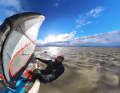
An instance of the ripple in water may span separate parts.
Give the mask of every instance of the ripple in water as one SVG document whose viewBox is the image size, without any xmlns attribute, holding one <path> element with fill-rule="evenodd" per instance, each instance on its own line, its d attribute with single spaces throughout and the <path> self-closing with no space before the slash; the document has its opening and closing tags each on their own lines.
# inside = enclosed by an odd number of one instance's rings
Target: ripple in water
<svg viewBox="0 0 120 93">
<path fill-rule="evenodd" d="M 58 79 L 51 83 L 47 84 L 41 84 L 40 93 L 120 93 L 120 81 L 119 83 L 120 77 L 120 48 L 108 48 L 82 47 L 37 47 L 36 50 L 36 55 L 41 53 L 44 51 L 47 51 L 48 55 L 51 53 L 56 52 L 60 52 L 64 54 L 65 58 L 64 62 L 65 70 L 64 74 Z M 43 55 L 39 55 L 38 57 L 40 57 L 47 58 L 47 57 Z"/>
</svg>

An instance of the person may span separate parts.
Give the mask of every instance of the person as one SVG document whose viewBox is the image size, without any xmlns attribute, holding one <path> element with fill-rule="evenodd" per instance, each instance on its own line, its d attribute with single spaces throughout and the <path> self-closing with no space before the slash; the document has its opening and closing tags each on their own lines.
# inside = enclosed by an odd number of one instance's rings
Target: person
<svg viewBox="0 0 120 93">
<path fill-rule="evenodd" d="M 35 81 L 37 79 L 39 79 L 40 82 L 47 83 L 51 82 L 55 80 L 62 75 L 65 69 L 64 70 L 64 65 L 62 63 L 64 59 L 64 56 L 57 56 L 54 61 L 52 60 L 46 60 L 39 58 L 35 58 L 35 59 L 40 61 L 46 64 L 47 64 L 47 66 L 45 70 L 36 69 L 32 72 L 29 73 L 32 75 L 32 80 Z"/>
</svg>

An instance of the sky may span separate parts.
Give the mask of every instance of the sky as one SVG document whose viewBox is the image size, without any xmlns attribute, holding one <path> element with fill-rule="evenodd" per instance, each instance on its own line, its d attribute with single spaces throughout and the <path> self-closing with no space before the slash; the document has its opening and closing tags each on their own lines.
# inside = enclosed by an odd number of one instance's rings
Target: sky
<svg viewBox="0 0 120 93">
<path fill-rule="evenodd" d="M 98 46 L 120 46 L 120 14 L 119 10 L 120 8 L 119 3 L 120 5 L 120 0 L 0 0 L 0 24 L 2 24 L 2 23 L 6 17 L 8 17 L 17 13 L 26 12 L 37 12 L 42 14 L 45 16 L 45 20 L 39 31 L 37 43 L 39 45 L 48 45 L 67 46 L 93 46 L 91 45 Z"/>
</svg>

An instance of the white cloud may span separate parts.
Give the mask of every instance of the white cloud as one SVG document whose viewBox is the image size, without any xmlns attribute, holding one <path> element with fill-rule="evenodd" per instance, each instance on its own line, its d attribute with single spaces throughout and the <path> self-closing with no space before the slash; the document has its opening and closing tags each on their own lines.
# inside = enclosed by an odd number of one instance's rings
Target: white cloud
<svg viewBox="0 0 120 93">
<path fill-rule="evenodd" d="M 80 28 L 81 27 L 92 23 L 92 22 L 87 20 L 87 17 L 81 16 L 76 20 L 77 26 L 76 24 L 76 28 Z"/>
<path fill-rule="evenodd" d="M 91 45 L 96 46 L 101 46 L 101 45 L 103 46 L 108 45 L 110 46 L 115 45 L 119 45 L 120 47 L 120 30 L 116 31 L 114 31 L 106 33 L 102 34 L 104 33 L 92 35 L 91 36 L 87 36 L 76 38 L 75 37 L 76 32 L 74 30 L 73 32 L 60 35 L 51 37 L 46 37 L 45 40 L 41 41 L 39 41 L 39 43 L 44 44 L 54 45 L 59 46 L 85 46 L 83 45 L 89 46 L 93 46 Z"/>
<path fill-rule="evenodd" d="M 71 33 L 67 33 L 58 35 L 54 36 L 56 35 L 51 35 L 47 36 L 44 40 L 38 40 L 38 42 L 36 43 L 43 44 L 51 43 L 62 42 L 69 41 L 73 39 L 76 33 L 76 31 L 72 31 Z"/>
<path fill-rule="evenodd" d="M 15 9 L 19 11 L 21 9 L 20 0 L 1 0 L 0 4 L 4 5 L 5 6 L 6 6 L 17 8 Z"/>
<path fill-rule="evenodd" d="M 1 8 L 1 12 L 5 13 L 7 16 L 10 16 L 18 12 L 22 11 L 20 0 L 1 0 L 0 3 L 0 5 L 4 8 Z"/>
<path fill-rule="evenodd" d="M 84 31 L 85 30 L 80 30 L 80 33 L 83 33 Z"/>
<path fill-rule="evenodd" d="M 54 7 L 58 7 L 59 5 L 59 3 L 57 2 L 53 4 Z"/>
<path fill-rule="evenodd" d="M 99 44 L 103 45 L 101 44 L 108 45 L 112 44 L 110 45 L 115 44 L 120 44 L 120 31 L 118 30 L 119 31 L 114 31 L 103 34 L 97 34 L 90 36 L 80 37 L 72 41 L 69 42 L 73 45 L 80 45 L 84 44 L 82 45 L 87 44 L 91 44 L 92 45 L 93 44 L 98 45 L 96 44 L 100 45 Z"/>
<path fill-rule="evenodd" d="M 95 18 L 99 17 L 100 14 L 102 14 L 100 13 L 104 11 L 104 8 L 102 7 L 97 7 L 94 9 L 90 10 L 87 14 L 87 15 L 92 17 Z"/>
<path fill-rule="evenodd" d="M 102 7 L 96 7 L 95 9 L 91 9 L 91 10 L 84 14 L 79 16 L 76 20 L 76 28 L 80 28 L 81 27 L 92 23 L 91 19 L 92 20 L 94 18 L 98 18 L 102 11 L 104 11 L 104 8 Z"/>
<path fill-rule="evenodd" d="M 60 5 L 60 1 L 62 0 L 58 0 L 54 3 L 53 4 L 54 7 L 58 7 Z"/>
</svg>

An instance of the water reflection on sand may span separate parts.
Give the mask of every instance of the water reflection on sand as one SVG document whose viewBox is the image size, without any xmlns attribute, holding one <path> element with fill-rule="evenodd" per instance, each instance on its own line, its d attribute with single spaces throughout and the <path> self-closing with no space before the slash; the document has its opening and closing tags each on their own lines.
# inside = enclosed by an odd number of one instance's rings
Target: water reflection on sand
<svg viewBox="0 0 120 93">
<path fill-rule="evenodd" d="M 65 72 L 60 78 L 53 82 L 48 84 L 41 84 L 40 93 L 120 93 L 120 81 L 119 83 L 120 77 L 120 48 L 98 48 L 92 47 L 94 48 L 88 47 L 52 47 L 51 49 L 54 51 L 59 51 L 65 55 L 64 66 L 65 64 Z M 50 49 L 50 47 L 43 47 L 39 48 L 40 47 L 36 48 L 36 54 L 41 52 L 44 51 L 49 51 Z M 44 58 L 45 56 L 42 55 L 38 55 Z M 55 49 L 57 50 L 54 50 Z"/>
</svg>

